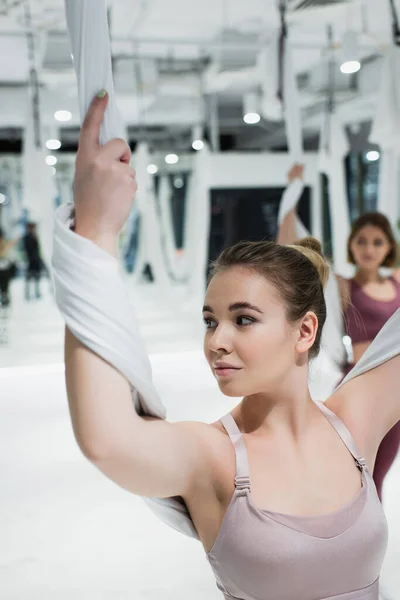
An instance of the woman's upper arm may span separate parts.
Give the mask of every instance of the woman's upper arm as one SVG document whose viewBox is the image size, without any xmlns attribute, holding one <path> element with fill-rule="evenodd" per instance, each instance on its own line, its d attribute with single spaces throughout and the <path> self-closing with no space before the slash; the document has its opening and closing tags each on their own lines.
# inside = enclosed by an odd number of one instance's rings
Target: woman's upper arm
<svg viewBox="0 0 400 600">
<path fill-rule="evenodd" d="M 400 268 L 398 268 L 394 270 L 393 275 L 396 280 L 400 283 Z"/>
<path fill-rule="evenodd" d="M 347 426 L 353 435 L 360 450 L 368 461 L 373 464 L 377 450 L 383 438 L 400 418 L 400 388 L 399 384 L 400 354 L 359 376 L 351 379 L 329 398 L 326 404 Z"/>
<path fill-rule="evenodd" d="M 118 484 L 138 495 L 157 497 L 166 497 L 185 494 L 201 463 L 203 440 L 210 426 L 200 423 L 170 423 L 160 419 L 144 418 L 138 415 L 134 408 L 130 384 L 119 372 L 76 339 L 67 328 L 65 342 L 65 358 L 67 393 L 74 433 L 83 454 L 107 476 Z"/>
<path fill-rule="evenodd" d="M 205 467 L 207 454 L 205 439 L 208 425 L 194 422 L 178 423 L 171 423 L 162 420 L 144 418 L 139 425 L 132 426 L 132 435 L 121 439 L 104 455 L 100 454 L 89 458 L 105 475 L 122 487 L 133 493 L 141 496 L 162 498 L 176 496 L 186 497 L 192 488 L 201 471 Z"/>
</svg>

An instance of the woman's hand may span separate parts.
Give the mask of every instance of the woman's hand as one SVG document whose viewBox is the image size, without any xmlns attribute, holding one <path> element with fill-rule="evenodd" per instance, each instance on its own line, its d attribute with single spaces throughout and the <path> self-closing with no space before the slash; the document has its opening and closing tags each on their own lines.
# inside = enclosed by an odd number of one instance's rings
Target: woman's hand
<svg viewBox="0 0 400 600">
<path fill-rule="evenodd" d="M 80 235 L 89 239 L 116 256 L 116 243 L 118 235 L 127 219 L 131 211 L 135 194 L 137 187 L 134 169 L 130 167 L 131 150 L 123 139 L 115 139 L 100 147 L 99 140 L 100 128 L 108 102 L 108 95 L 100 93 L 92 102 L 82 126 L 77 157 L 74 183 L 75 213 L 76 217 L 75 232 Z"/>
<path fill-rule="evenodd" d="M 288 173 L 288 182 L 291 183 L 296 179 L 303 179 L 304 169 L 304 165 L 302 164 L 294 164 Z"/>
</svg>

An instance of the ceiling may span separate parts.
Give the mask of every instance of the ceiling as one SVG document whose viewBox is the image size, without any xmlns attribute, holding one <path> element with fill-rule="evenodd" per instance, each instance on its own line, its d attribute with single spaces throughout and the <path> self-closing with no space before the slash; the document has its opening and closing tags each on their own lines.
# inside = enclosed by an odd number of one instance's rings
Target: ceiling
<svg viewBox="0 0 400 600">
<path fill-rule="evenodd" d="M 109 0 L 108 4 L 115 80 L 118 102 L 133 141 L 146 136 L 155 150 L 173 146 L 179 150 L 189 149 L 191 139 L 191 127 L 200 122 L 210 123 L 212 114 L 219 133 L 222 149 L 234 148 L 243 150 L 278 149 L 285 146 L 283 125 L 265 114 L 258 125 L 248 126 L 242 120 L 243 94 L 266 87 L 258 59 L 279 28 L 278 0 L 203 0 L 199 2 L 184 0 Z M 294 65 L 300 89 L 305 139 L 312 148 L 326 103 L 328 82 L 327 67 L 328 54 L 327 26 L 333 26 L 333 53 L 337 64 L 335 81 L 337 105 L 347 123 L 368 122 L 374 114 L 382 53 L 391 40 L 390 0 L 287 0 L 289 35 L 294 49 Z M 40 109 L 42 125 L 55 131 L 54 111 L 67 108 L 73 115 L 72 121 L 62 128 L 61 137 L 65 148 L 74 148 L 77 140 L 79 121 L 76 86 L 65 23 L 63 0 L 30 0 L 40 83 Z M 29 68 L 27 34 L 24 7 L 27 0 L 0 0 L 0 136 L 4 142 L 21 137 L 29 107 Z M 358 31 L 363 68 L 355 77 L 340 74 L 343 33 L 349 29 Z"/>
</svg>

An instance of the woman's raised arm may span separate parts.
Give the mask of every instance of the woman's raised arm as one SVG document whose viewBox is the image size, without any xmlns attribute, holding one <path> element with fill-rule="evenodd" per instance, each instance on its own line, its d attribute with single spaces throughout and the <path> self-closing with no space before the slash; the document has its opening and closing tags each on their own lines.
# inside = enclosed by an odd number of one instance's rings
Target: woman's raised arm
<svg viewBox="0 0 400 600">
<path fill-rule="evenodd" d="M 202 438 L 205 425 L 197 423 L 184 423 L 172 424 L 160 419 L 139 416 L 135 411 L 130 383 L 119 371 L 79 341 L 67 327 L 65 339 L 65 358 L 67 391 L 71 417 L 75 435 L 82 452 L 106 475 L 120 485 L 136 494 L 153 497 L 186 496 L 202 464 Z M 107 96 L 95 98 L 90 108 L 82 128 L 78 153 L 74 186 L 75 202 L 75 235 L 86 238 L 114 257 L 116 256 L 117 237 L 131 210 L 136 189 L 135 174 L 129 163 L 131 150 L 123 140 L 113 140 L 101 147 L 99 143 L 99 132 L 107 102 Z M 104 286 L 98 293 L 107 293 L 107 287 L 111 282 L 104 281 Z M 103 275 L 107 279 L 107 269 Z"/>
</svg>

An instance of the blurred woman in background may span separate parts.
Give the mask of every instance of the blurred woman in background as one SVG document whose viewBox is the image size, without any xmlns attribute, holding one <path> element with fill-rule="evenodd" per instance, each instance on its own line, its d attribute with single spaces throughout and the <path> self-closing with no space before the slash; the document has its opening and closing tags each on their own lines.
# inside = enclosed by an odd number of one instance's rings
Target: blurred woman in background
<svg viewBox="0 0 400 600">
<path fill-rule="evenodd" d="M 396 269 L 397 259 L 397 243 L 388 219 L 378 212 L 371 212 L 361 215 L 354 223 L 347 243 L 348 261 L 356 267 L 355 276 L 350 279 L 337 275 L 346 334 L 351 337 L 353 360 L 344 366 L 344 376 L 346 376 L 362 356 L 385 323 L 400 307 L 400 268 Z M 379 448 L 374 468 L 374 479 L 380 499 L 382 500 L 382 489 L 384 480 L 397 455 L 400 444 L 400 422 L 384 438 Z M 295 226 L 296 218 L 296 206 L 285 215 L 280 225 L 277 243 L 284 244 L 291 244 L 296 242 Z M 296 180 L 300 182 L 303 177 L 303 165 L 294 165 L 289 174 L 289 184 Z M 381 267 L 394 268 L 391 276 L 383 276 L 380 271 Z M 295 191 L 300 199 L 302 187 L 298 185 Z"/>
</svg>

